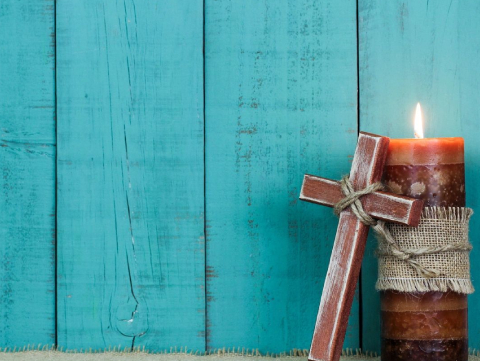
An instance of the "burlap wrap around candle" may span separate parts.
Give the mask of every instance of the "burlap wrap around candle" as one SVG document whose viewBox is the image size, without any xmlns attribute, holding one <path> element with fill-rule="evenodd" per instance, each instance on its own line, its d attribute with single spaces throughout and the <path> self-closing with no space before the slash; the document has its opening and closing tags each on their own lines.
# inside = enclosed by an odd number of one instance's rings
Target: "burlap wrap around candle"
<svg viewBox="0 0 480 361">
<path fill-rule="evenodd" d="M 426 207 L 423 212 L 421 221 L 418 227 L 411 227 L 395 224 L 386 224 L 396 244 L 392 246 L 383 237 L 378 237 L 378 246 L 377 253 L 379 268 L 379 273 L 376 288 L 381 291 L 390 290 L 405 292 L 421 292 L 438 291 L 445 292 L 452 291 L 463 294 L 470 294 L 474 292 L 470 276 L 470 268 L 469 253 L 472 247 L 469 241 L 469 220 L 473 212 L 471 208 L 455 207 Z"/>
</svg>

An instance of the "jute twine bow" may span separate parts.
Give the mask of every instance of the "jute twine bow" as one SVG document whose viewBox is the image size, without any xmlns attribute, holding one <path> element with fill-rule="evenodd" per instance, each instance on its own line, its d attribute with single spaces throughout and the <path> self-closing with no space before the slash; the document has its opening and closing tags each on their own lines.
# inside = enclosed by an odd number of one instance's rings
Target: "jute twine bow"
<svg viewBox="0 0 480 361">
<path fill-rule="evenodd" d="M 388 255 L 404 261 L 414 268 L 420 277 L 429 278 L 438 277 L 442 274 L 438 270 L 426 268 L 419 263 L 414 258 L 421 255 L 432 254 L 454 251 L 471 251 L 472 245 L 452 244 L 436 247 L 430 246 L 411 249 L 401 249 L 397 244 L 395 240 L 386 226 L 384 221 L 373 219 L 370 215 L 365 212 L 361 203 L 360 198 L 375 191 L 384 189 L 384 186 L 379 182 L 369 185 L 360 191 L 355 191 L 350 181 L 348 176 L 344 176 L 340 182 L 342 191 L 345 197 L 334 205 L 334 213 L 338 216 L 341 211 L 349 207 L 358 219 L 364 224 L 372 227 L 379 236 L 386 240 L 390 247 L 390 252 Z M 383 256 L 388 254 L 379 254 Z"/>
</svg>

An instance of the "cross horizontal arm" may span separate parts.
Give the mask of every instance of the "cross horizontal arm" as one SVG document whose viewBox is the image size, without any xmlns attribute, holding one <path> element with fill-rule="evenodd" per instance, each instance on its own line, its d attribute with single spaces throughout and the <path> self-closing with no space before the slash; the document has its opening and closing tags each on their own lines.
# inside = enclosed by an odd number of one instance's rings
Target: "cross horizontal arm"
<svg viewBox="0 0 480 361">
<path fill-rule="evenodd" d="M 423 209 L 423 201 L 407 197 L 379 191 L 362 197 L 361 200 L 365 212 L 375 218 L 390 222 L 398 223 L 413 226 L 417 226 Z M 330 207 L 332 207 L 344 197 L 339 182 L 320 177 L 309 175 L 305 175 L 300 196 L 301 200 Z"/>
</svg>

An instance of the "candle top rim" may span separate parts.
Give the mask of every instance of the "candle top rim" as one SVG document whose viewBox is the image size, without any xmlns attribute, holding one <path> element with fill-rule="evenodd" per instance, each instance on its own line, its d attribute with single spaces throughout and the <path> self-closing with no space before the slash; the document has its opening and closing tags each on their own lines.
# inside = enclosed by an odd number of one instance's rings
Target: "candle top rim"
<svg viewBox="0 0 480 361">
<path fill-rule="evenodd" d="M 389 137 L 390 141 L 399 141 L 406 140 L 411 141 L 409 140 L 417 141 L 421 141 L 444 140 L 451 140 L 449 141 L 458 140 L 464 140 L 464 138 L 460 136 L 456 136 L 454 137 L 435 137 L 415 138 L 414 137 L 408 138 L 393 138 Z"/>
<path fill-rule="evenodd" d="M 464 139 L 461 137 L 451 137 L 449 138 L 425 138 L 421 139 L 409 138 L 398 138 L 390 139 L 389 148 L 386 163 L 386 165 L 428 165 L 451 164 L 459 164 L 464 163 Z"/>
</svg>

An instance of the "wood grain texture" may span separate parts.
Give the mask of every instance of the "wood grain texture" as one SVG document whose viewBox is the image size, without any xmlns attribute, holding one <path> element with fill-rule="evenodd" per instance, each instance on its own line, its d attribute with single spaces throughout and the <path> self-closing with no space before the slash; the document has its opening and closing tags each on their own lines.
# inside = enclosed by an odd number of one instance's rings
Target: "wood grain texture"
<svg viewBox="0 0 480 361">
<path fill-rule="evenodd" d="M 183 345 L 200 351 L 205 349 L 204 247 L 203 156 L 203 1 L 77 1 L 59 0 L 57 4 L 58 164 L 58 344 L 68 349 L 141 346 L 153 351 Z"/>
<path fill-rule="evenodd" d="M 393 1 L 369 0 L 359 0 L 360 99 L 360 124 L 362 129 L 396 138 L 413 138 L 413 119 L 416 102 L 421 102 L 424 112 L 426 137 L 442 137 L 461 136 L 465 138 L 465 154 L 467 205 L 476 209 L 480 206 L 480 191 L 477 185 L 480 174 L 478 163 L 480 158 L 480 137 L 478 97 L 480 82 L 480 72 L 478 65 L 480 50 L 480 40 L 478 36 L 480 13 L 480 3 L 472 0 L 458 2 L 447 0 L 434 1 L 420 0 Z M 380 351 L 380 330 L 379 297 L 374 288 L 377 272 L 376 259 L 372 256 L 376 243 L 374 239 L 369 239 L 362 274 L 363 306 L 363 348 L 367 350 Z M 480 315 L 476 312 L 480 296 L 476 293 L 470 297 L 469 327 L 470 331 L 470 347 L 475 348 L 479 347 Z M 480 236 L 479 219 L 472 217 L 470 236 L 473 242 Z M 480 269 L 473 261 L 472 270 L 472 280 L 480 278 Z M 473 260 L 479 256 L 479 250 L 475 248 L 471 255 Z"/>
<path fill-rule="evenodd" d="M 325 281 L 308 360 L 313 361 L 339 361 L 343 347 L 347 320 L 350 314 L 356 285 L 357 284 L 368 234 L 369 227 L 361 223 L 354 214 L 349 211 L 343 211 L 340 215 L 334 244 Z"/>
<path fill-rule="evenodd" d="M 355 290 L 359 275 L 368 234 L 369 226 L 364 224 L 352 213 L 351 209 L 345 209 L 340 214 L 335 241 L 324 285 L 312 342 L 308 359 L 318 361 L 338 361 L 340 358 L 348 320 L 351 311 Z M 358 142 L 353 161 L 349 179 L 355 189 L 362 189 L 371 184 L 380 181 L 382 176 L 388 148 L 389 138 L 360 132 Z"/>
<path fill-rule="evenodd" d="M 0 3 L 0 165 L 2 175 L 0 179 L 0 209 L 0 252 L 1 258 L 0 277 L 1 281 L 0 306 L 1 312 L 0 347 L 24 346 L 30 344 L 53 344 L 55 340 L 55 140 L 54 27 L 54 1 L 21 1 L 5 0 Z"/>
<path fill-rule="evenodd" d="M 378 191 L 371 194 L 367 194 L 360 199 L 363 209 L 374 218 L 390 222 L 414 226 L 418 225 L 423 207 L 422 201 L 404 196 L 394 194 L 381 191 Z M 305 175 L 299 199 L 305 201 L 325 206 L 332 207 L 345 197 L 342 191 L 340 182 L 310 175 Z"/>
<path fill-rule="evenodd" d="M 262 352 L 280 352 L 309 347 L 322 287 L 333 242 L 337 220 L 331 210 L 297 201 L 303 173 L 318 173 L 335 179 L 349 171 L 357 134 L 356 109 L 356 48 L 355 3 L 351 1 L 280 0 L 276 1 L 206 0 L 206 171 L 207 263 L 207 348 L 234 347 L 257 348 Z M 355 303 L 345 343 L 346 347 L 358 347 L 358 314 Z"/>
</svg>

